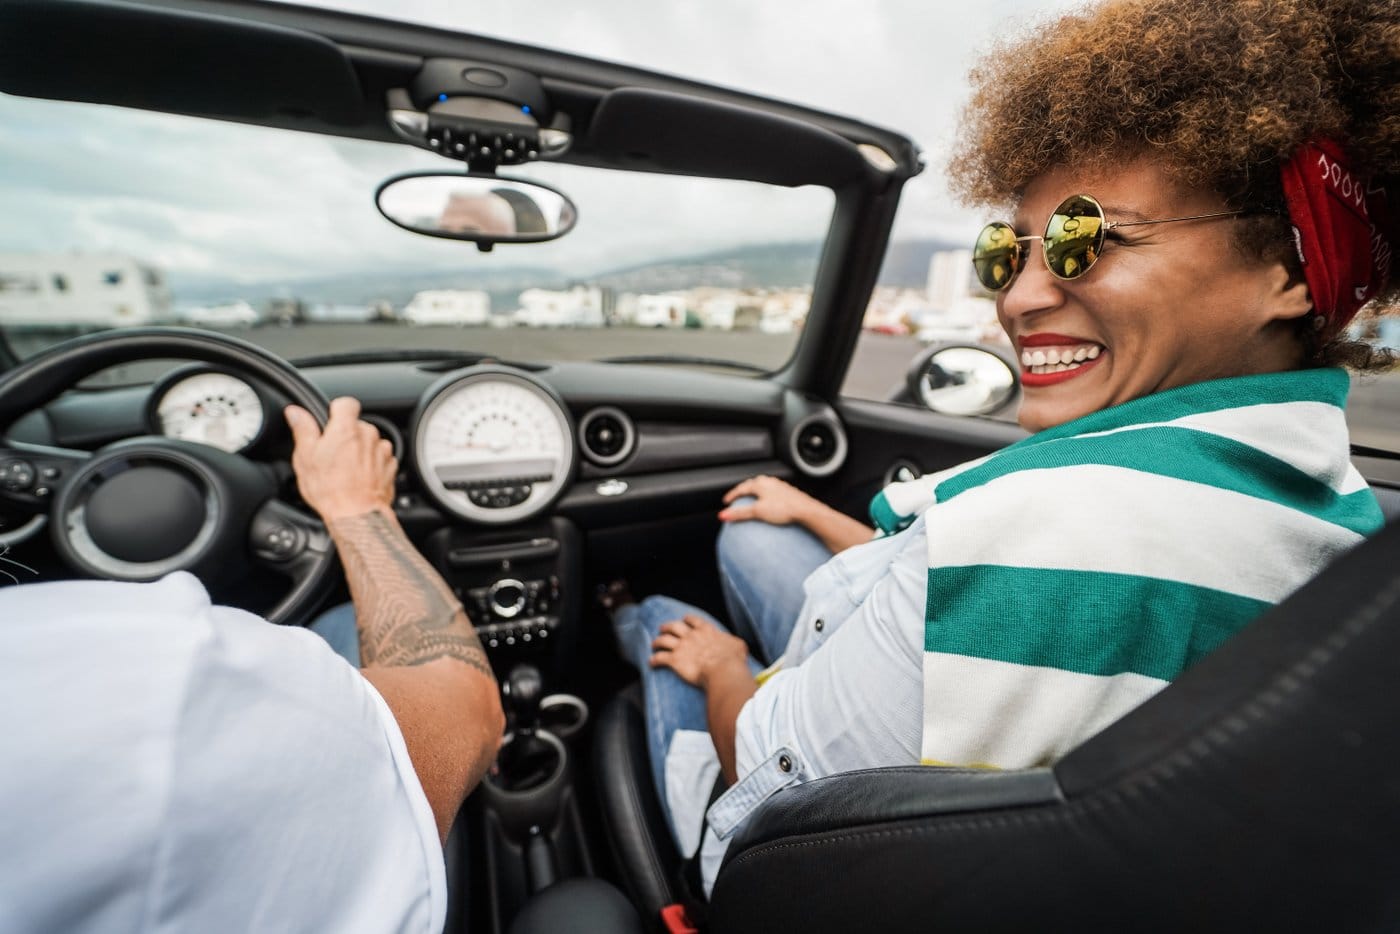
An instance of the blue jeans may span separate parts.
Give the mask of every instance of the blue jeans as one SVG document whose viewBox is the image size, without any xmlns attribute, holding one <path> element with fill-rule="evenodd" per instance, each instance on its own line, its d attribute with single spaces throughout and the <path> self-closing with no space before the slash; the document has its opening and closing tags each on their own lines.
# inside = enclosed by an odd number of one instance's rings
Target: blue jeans
<svg viewBox="0 0 1400 934">
<path fill-rule="evenodd" d="M 346 602 L 324 612 L 306 627 L 321 636 L 336 652 L 357 668 L 361 667 L 361 662 L 355 612 L 352 603 Z"/>
<path fill-rule="evenodd" d="M 747 627 L 770 660 L 783 652 L 803 601 L 802 580 L 832 555 L 813 535 L 798 526 L 775 526 L 754 520 L 727 524 L 718 539 L 718 557 L 725 599 L 737 627 Z M 642 686 L 649 757 L 654 785 L 670 825 L 670 807 L 666 796 L 665 759 L 676 730 L 709 731 L 704 691 L 687 683 L 668 668 L 650 668 L 651 646 L 662 624 L 692 613 L 726 629 L 703 610 L 671 598 L 654 595 L 637 604 L 620 607 L 613 615 L 614 628 L 623 656 L 638 669 Z M 748 664 L 755 674 L 765 666 L 751 655 Z"/>
<path fill-rule="evenodd" d="M 613 613 L 613 626 L 623 657 L 639 670 L 642 688 L 649 758 L 657 796 L 667 814 L 668 826 L 672 824 L 665 780 L 665 759 L 673 736 L 677 730 L 708 731 L 705 693 L 698 688 L 687 683 L 669 668 L 652 668 L 649 663 L 652 652 L 651 645 L 663 624 L 689 614 L 697 615 L 724 629 L 723 625 L 702 610 L 678 600 L 662 596 L 652 596 L 639 603 L 621 606 Z M 763 667 L 750 656 L 749 667 L 756 673 Z"/>
<path fill-rule="evenodd" d="M 773 525 L 758 520 L 725 523 L 717 541 L 717 557 L 724 598 L 734 632 L 759 649 L 758 654 L 765 664 L 771 664 L 784 651 L 805 598 L 803 583 L 810 574 L 832 557 L 832 552 L 814 535 L 799 525 Z M 753 501 L 743 497 L 736 504 Z"/>
</svg>

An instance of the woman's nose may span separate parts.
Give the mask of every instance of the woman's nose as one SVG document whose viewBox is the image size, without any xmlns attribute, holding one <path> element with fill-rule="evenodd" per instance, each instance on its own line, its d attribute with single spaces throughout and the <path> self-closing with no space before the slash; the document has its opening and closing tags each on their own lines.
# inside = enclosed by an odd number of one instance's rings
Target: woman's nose
<svg viewBox="0 0 1400 934">
<path fill-rule="evenodd" d="M 1035 243 L 1027 252 L 1020 269 L 1008 287 L 999 294 L 998 308 L 1004 319 L 1018 318 L 1055 308 L 1063 303 L 1065 296 L 1062 282 L 1050 273 L 1046 265 L 1039 243 Z"/>
</svg>

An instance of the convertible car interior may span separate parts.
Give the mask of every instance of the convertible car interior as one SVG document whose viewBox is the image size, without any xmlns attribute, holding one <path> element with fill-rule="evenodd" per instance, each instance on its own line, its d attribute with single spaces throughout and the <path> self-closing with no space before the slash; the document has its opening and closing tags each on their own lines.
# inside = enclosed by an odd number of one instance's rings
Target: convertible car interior
<svg viewBox="0 0 1400 934">
<path fill-rule="evenodd" d="M 118 328 L 104 321 L 31 349 L 0 307 L 0 543 L 42 576 L 149 580 L 178 569 L 193 570 L 216 598 L 295 626 L 348 597 L 328 536 L 297 496 L 280 408 L 293 401 L 325 419 L 328 399 L 353 394 L 401 459 L 394 511 L 467 608 L 503 687 L 510 729 L 497 765 L 466 802 L 448 844 L 449 931 L 683 930 L 684 869 L 651 788 L 635 673 L 619 658 L 597 590 L 616 579 L 724 614 L 713 552 L 721 494 L 755 473 L 781 477 L 856 517 L 882 485 L 982 456 L 1024 436 L 1015 423 L 938 406 L 937 380 L 973 378 L 931 348 L 901 362 L 883 402 L 842 394 L 905 183 L 924 169 L 918 147 L 899 133 L 781 101 L 560 52 L 409 23 L 253 0 L 0 0 L 0 89 L 11 104 L 61 106 L 80 131 L 89 114 L 131 110 L 363 147 L 412 171 L 370 188 L 317 193 L 381 209 L 374 222 L 411 245 L 453 250 L 464 271 L 583 240 L 608 211 L 663 218 L 680 208 L 628 186 L 713 184 L 816 200 L 806 315 L 752 331 L 787 335 L 771 360 L 621 341 L 672 334 L 607 292 L 588 335 L 540 326 L 556 345 L 484 344 L 526 329 L 493 313 L 471 328 L 357 323 L 363 332 L 413 334 L 416 344 L 320 345 L 313 326 L 174 327 L 158 316 Z M 730 848 L 709 905 L 690 920 L 711 930 L 1390 930 L 1399 925 L 1400 717 L 1391 697 L 1400 665 L 1400 530 L 1388 527 L 1162 693 L 1051 768 L 999 773 L 914 767 L 835 776 L 775 794 Z M 1356 456 L 1390 517 L 1400 512 L 1400 457 L 1369 447 Z M 282 353 L 263 344 L 297 331 L 314 339 Z M 547 349 L 575 339 L 599 341 L 588 356 Z M 603 179 L 596 197 L 570 196 L 573 179 Z M 674 332 L 709 332 L 687 318 Z"/>
</svg>

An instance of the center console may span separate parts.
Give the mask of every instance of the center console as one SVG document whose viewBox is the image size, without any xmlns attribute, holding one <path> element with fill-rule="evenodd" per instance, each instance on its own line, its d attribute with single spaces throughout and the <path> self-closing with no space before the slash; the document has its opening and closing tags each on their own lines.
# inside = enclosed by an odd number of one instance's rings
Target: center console
<svg viewBox="0 0 1400 934">
<path fill-rule="evenodd" d="M 442 527 L 421 538 L 421 551 L 433 563 L 463 605 L 480 638 L 499 681 L 508 728 L 495 762 L 468 801 L 470 838 L 450 845 L 472 854 L 469 878 L 486 880 L 476 889 L 479 899 L 471 910 L 479 929 L 504 934 L 512 918 L 546 890 L 593 877 L 594 871 L 577 798 L 573 742 L 589 716 L 585 702 L 568 694 L 550 694 L 545 685 L 559 683 L 582 622 L 582 535 L 570 520 L 559 517 L 544 517 L 503 527 Z M 448 931 L 469 926 L 449 916 Z"/>
<path fill-rule="evenodd" d="M 582 700 L 568 695 L 546 695 L 541 671 L 526 662 L 512 666 L 500 685 L 509 725 L 496 759 L 473 796 L 481 821 L 480 847 L 484 858 L 491 930 L 498 931 L 534 897 L 564 881 L 590 878 L 594 873 L 577 798 L 570 741 L 588 717 Z"/>
<path fill-rule="evenodd" d="M 499 529 L 445 527 L 423 541 L 424 554 L 434 563 L 464 607 L 500 675 L 518 660 L 543 661 L 559 655 L 558 645 L 575 639 L 580 606 L 582 553 L 581 536 L 576 526 L 567 519 L 552 517 Z"/>
</svg>

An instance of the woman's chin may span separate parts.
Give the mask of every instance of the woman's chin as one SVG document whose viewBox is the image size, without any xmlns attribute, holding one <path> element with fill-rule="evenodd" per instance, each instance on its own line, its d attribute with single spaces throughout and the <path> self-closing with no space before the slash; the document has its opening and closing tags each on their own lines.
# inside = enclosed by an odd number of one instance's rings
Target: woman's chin
<svg viewBox="0 0 1400 934">
<path fill-rule="evenodd" d="M 1026 390 L 1017 417 L 1018 422 L 1023 429 L 1033 433 L 1048 429 L 1091 413 L 1099 407 L 1083 396 L 1074 396 L 1064 393 L 1057 393 L 1061 398 L 1048 399 L 1040 397 L 1044 394 L 1033 390 Z"/>
</svg>

